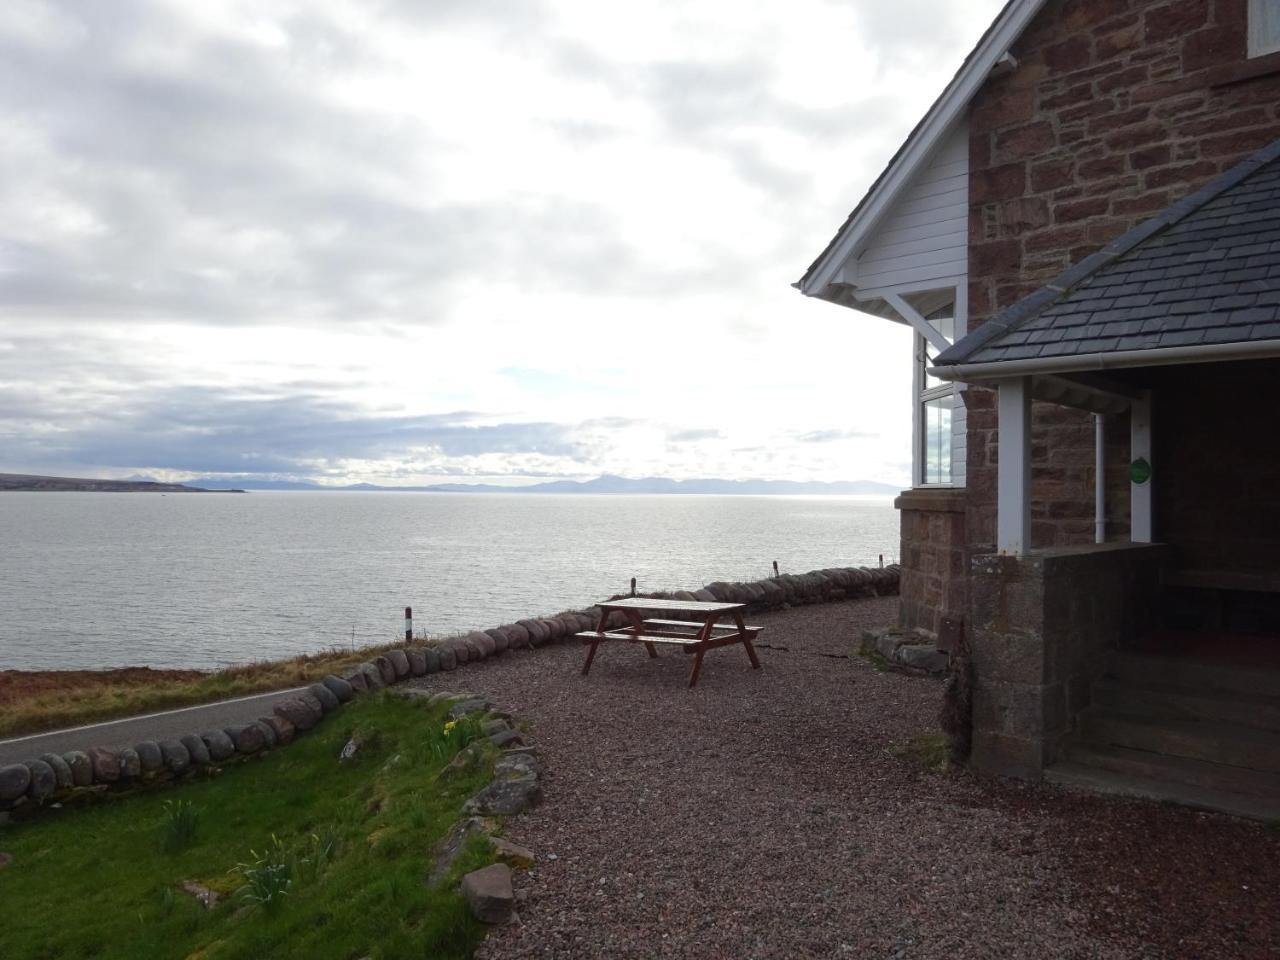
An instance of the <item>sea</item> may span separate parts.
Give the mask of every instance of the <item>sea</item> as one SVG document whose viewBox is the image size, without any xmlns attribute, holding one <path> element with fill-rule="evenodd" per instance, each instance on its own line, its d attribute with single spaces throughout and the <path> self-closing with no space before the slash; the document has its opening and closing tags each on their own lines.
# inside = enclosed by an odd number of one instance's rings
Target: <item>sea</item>
<svg viewBox="0 0 1280 960">
<path fill-rule="evenodd" d="M 415 632 L 441 636 L 585 606 L 628 589 L 633 576 L 640 592 L 698 588 L 712 581 L 770 577 L 775 560 L 783 573 L 897 561 L 898 516 L 888 497 L 296 492 L 253 492 L 242 494 L 0 492 L 0 670 L 100 669 L 117 667 L 206 668 L 387 641 L 403 635 L 404 606 L 413 607 Z"/>
</svg>

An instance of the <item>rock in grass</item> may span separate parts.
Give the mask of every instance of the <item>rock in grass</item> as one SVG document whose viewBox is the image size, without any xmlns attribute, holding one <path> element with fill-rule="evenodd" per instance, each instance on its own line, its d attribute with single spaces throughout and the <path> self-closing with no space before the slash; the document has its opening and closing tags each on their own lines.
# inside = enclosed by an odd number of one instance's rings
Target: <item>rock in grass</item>
<svg viewBox="0 0 1280 960">
<path fill-rule="evenodd" d="M 421 650 L 425 660 L 425 674 L 433 674 L 441 671 L 441 660 L 440 653 L 436 648 L 428 647 Z"/>
<path fill-rule="evenodd" d="M 94 781 L 98 783 L 114 783 L 119 780 L 121 774 L 119 757 L 116 751 L 103 747 L 94 747 L 87 751 L 91 764 Z"/>
<path fill-rule="evenodd" d="M 323 713 L 327 714 L 337 710 L 341 704 L 336 695 L 323 683 L 312 683 L 305 692 L 313 696 L 319 704 Z"/>
<path fill-rule="evenodd" d="M 439 650 L 439 654 L 441 670 L 446 671 L 451 671 L 455 670 L 458 664 L 456 653 L 452 648 L 443 645 Z"/>
<path fill-rule="evenodd" d="M 269 728 L 274 732 L 277 744 L 282 746 L 291 743 L 296 735 L 296 728 L 289 720 L 277 715 L 261 717 L 259 721 Z"/>
<path fill-rule="evenodd" d="M 236 751 L 234 741 L 225 730 L 211 730 L 201 734 L 200 738 L 205 744 L 208 749 L 208 753 L 214 762 L 219 762 L 227 759 L 234 755 Z"/>
<path fill-rule="evenodd" d="M 32 777 L 31 772 L 26 765 L 20 763 L 0 766 L 0 801 L 6 802 L 16 800 L 26 793 L 30 785 Z"/>
<path fill-rule="evenodd" d="M 398 648 L 388 651 L 385 655 L 392 665 L 395 673 L 396 679 L 401 679 L 410 675 L 411 669 L 406 651 L 403 649 Z"/>
<path fill-rule="evenodd" d="M 41 754 L 39 759 L 45 763 L 54 771 L 57 789 L 70 789 L 73 785 L 73 779 L 70 767 L 60 755 L 52 753 Z"/>
<path fill-rule="evenodd" d="M 484 788 L 466 802 L 463 807 L 463 812 L 471 815 L 494 816 L 508 816 L 523 812 L 538 804 L 542 798 L 542 791 L 538 780 L 530 778 L 495 781 Z"/>
<path fill-rule="evenodd" d="M 160 742 L 159 746 L 166 769 L 175 775 L 179 775 L 187 771 L 191 765 L 191 757 L 185 746 L 177 740 L 165 740 Z"/>
<path fill-rule="evenodd" d="M 446 834 L 435 846 L 432 852 L 432 867 L 427 878 L 427 886 L 433 886 L 445 879 L 460 856 L 467 841 L 472 835 L 488 833 L 492 825 L 480 817 L 468 817 L 455 822 Z"/>
<path fill-rule="evenodd" d="M 194 734 L 189 734 L 179 738 L 179 742 L 186 748 L 191 765 L 201 767 L 210 765 L 213 761 L 210 749 L 202 737 Z"/>
<path fill-rule="evenodd" d="M 525 742 L 517 730 L 506 729 L 488 736 L 489 741 L 499 748 L 504 749 L 511 746 L 523 744 Z"/>
<path fill-rule="evenodd" d="M 266 736 L 255 722 L 247 724 L 229 726 L 223 731 L 231 742 L 236 752 L 244 755 L 256 753 L 267 746 Z"/>
<path fill-rule="evenodd" d="M 407 648 L 405 652 L 408 659 L 410 670 L 410 674 L 415 677 L 425 675 L 427 671 L 425 653 L 422 648 Z"/>
<path fill-rule="evenodd" d="M 345 680 L 334 675 L 328 675 L 321 681 L 323 685 L 330 690 L 339 701 L 344 703 L 351 701 L 354 697 L 354 691 L 351 684 Z"/>
<path fill-rule="evenodd" d="M 297 730 L 306 731 L 315 726 L 321 718 L 321 710 L 318 703 L 309 703 L 300 697 L 293 697 L 277 702 L 273 708 L 273 712 L 293 725 Z"/>
<path fill-rule="evenodd" d="M 482 722 L 480 726 L 481 733 L 485 736 L 490 736 L 499 732 L 510 728 L 509 722 L 496 718 L 488 720 Z"/>
<path fill-rule="evenodd" d="M 72 771 L 73 785 L 77 787 L 87 787 L 93 783 L 93 771 L 91 762 L 87 754 L 82 751 L 75 750 L 66 752 L 62 756 Z"/>
<path fill-rule="evenodd" d="M 500 837 L 490 836 L 490 848 L 498 860 L 513 868 L 520 869 L 531 869 L 535 863 L 535 857 L 532 851 L 522 846 Z"/>
<path fill-rule="evenodd" d="M 396 682 L 397 676 L 396 669 L 394 665 L 388 657 L 383 655 L 374 658 L 373 663 L 378 670 L 384 685 L 390 685 Z"/>
<path fill-rule="evenodd" d="M 480 698 L 472 698 L 455 703 L 449 710 L 449 717 L 456 720 L 469 715 L 485 713 L 492 706 L 488 701 Z"/>
<path fill-rule="evenodd" d="M 514 895 L 511 869 L 505 863 L 497 863 L 468 874 L 462 880 L 461 889 L 474 916 L 485 923 L 492 924 L 504 923 L 510 920 L 514 909 Z"/>
<path fill-rule="evenodd" d="M 120 771 L 122 778 L 133 779 L 140 777 L 142 773 L 141 760 L 135 749 L 130 747 L 119 749 Z"/>
</svg>

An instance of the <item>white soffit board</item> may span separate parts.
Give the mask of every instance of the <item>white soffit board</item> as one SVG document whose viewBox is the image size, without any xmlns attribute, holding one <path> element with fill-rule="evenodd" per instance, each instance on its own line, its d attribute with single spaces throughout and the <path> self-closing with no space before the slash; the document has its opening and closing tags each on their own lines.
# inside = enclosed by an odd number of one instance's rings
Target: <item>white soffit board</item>
<svg viewBox="0 0 1280 960">
<path fill-rule="evenodd" d="M 1010 0 L 983 37 L 964 65 L 930 109 L 833 242 L 798 285 L 803 293 L 810 296 L 820 296 L 884 217 L 903 190 L 927 164 L 942 140 L 963 119 L 969 103 L 1013 43 L 1043 6 L 1046 0 Z"/>
</svg>

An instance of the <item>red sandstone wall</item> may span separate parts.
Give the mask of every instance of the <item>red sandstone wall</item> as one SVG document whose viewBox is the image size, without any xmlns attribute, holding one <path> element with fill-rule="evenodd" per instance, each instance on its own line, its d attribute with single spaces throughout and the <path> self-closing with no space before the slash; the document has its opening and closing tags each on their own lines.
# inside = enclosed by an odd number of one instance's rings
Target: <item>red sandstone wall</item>
<svg viewBox="0 0 1280 960">
<path fill-rule="evenodd" d="M 1035 289 L 1069 265 L 1200 186 L 1259 147 L 1280 137 L 1280 54 L 1246 60 L 1246 0 L 1056 0 L 1046 7 L 1012 50 L 1020 65 L 1012 74 L 988 81 L 971 106 L 970 277 L 970 326 L 975 327 Z M 1033 455 L 1033 545 L 1044 546 L 1089 542 L 1093 536 L 1093 427 L 1088 415 L 1037 403 Z M 995 395 L 969 389 L 968 542 L 975 548 L 995 541 Z M 1127 419 L 1114 417 L 1109 432 L 1112 535 L 1127 534 Z"/>
</svg>

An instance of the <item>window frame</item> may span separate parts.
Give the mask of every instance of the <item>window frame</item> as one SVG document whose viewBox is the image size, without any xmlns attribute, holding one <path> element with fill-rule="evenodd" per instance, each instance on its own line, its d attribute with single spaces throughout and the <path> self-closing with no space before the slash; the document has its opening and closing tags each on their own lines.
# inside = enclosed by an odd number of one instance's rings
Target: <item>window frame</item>
<svg viewBox="0 0 1280 960">
<path fill-rule="evenodd" d="M 1248 0 L 1247 55 L 1250 59 L 1280 52 L 1280 0 Z M 1267 11 L 1270 7 L 1274 34 L 1268 42 L 1262 35 L 1262 26 L 1263 16 Z"/>
</svg>

